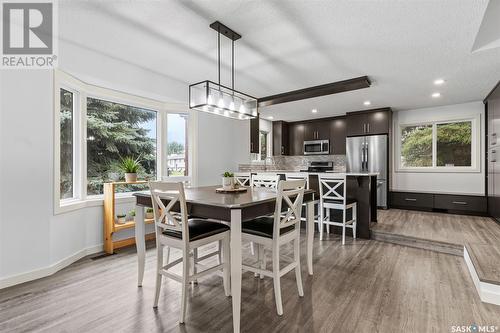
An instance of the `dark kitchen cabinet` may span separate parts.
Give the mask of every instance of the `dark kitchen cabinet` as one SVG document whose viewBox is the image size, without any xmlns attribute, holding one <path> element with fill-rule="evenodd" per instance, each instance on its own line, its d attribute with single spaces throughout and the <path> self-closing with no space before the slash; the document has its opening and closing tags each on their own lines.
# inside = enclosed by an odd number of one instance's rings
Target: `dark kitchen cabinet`
<svg viewBox="0 0 500 333">
<path fill-rule="evenodd" d="M 488 145 L 486 157 L 487 173 L 486 177 L 487 195 L 487 206 L 488 214 L 493 217 L 498 221 L 500 221 L 500 153 L 500 141 L 498 137 L 500 133 L 500 81 L 488 95 L 484 100 L 487 117 L 487 132 L 486 141 Z"/>
<path fill-rule="evenodd" d="M 374 135 L 385 134 L 389 134 L 392 120 L 392 112 L 390 108 L 384 108 L 380 109 L 377 109 L 347 113 L 347 137 L 354 136 Z"/>
<path fill-rule="evenodd" d="M 289 132 L 288 123 L 283 121 L 276 121 L 272 123 L 273 127 L 273 156 L 289 155 Z"/>
<path fill-rule="evenodd" d="M 259 128 L 259 117 L 255 118 L 250 120 L 250 153 L 259 153 L 259 137 L 260 133 Z"/>
<path fill-rule="evenodd" d="M 330 153 L 330 154 L 341 155 L 346 153 L 346 117 L 340 117 L 331 120 L 328 124 L 329 126 Z"/>
<path fill-rule="evenodd" d="M 319 119 L 321 120 L 317 120 L 304 123 L 305 127 L 304 140 L 308 141 L 315 140 L 325 140 L 329 139 L 330 134 L 330 130 L 328 121 L 324 119 Z"/>
<path fill-rule="evenodd" d="M 303 147 L 305 128 L 306 127 L 304 123 L 297 122 L 289 124 L 289 155 L 296 156 L 304 154 Z"/>
</svg>

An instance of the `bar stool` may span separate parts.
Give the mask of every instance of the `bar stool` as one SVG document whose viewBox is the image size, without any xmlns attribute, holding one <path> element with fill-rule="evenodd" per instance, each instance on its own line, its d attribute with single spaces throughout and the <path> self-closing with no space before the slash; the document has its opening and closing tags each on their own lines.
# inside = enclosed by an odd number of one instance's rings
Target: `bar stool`
<svg viewBox="0 0 500 333">
<path fill-rule="evenodd" d="M 201 219 L 188 219 L 183 182 L 149 182 L 154 214 L 157 252 L 156 283 L 154 302 L 154 307 L 157 308 L 160 293 L 163 275 L 169 278 L 182 283 L 181 310 L 179 322 L 184 324 L 186 311 L 187 291 L 189 283 L 195 281 L 200 277 L 222 269 L 223 274 L 223 283 L 226 296 L 230 296 L 230 287 L 229 246 L 230 236 L 229 227 L 223 224 Z M 223 261 L 212 267 L 199 272 L 194 269 L 190 274 L 190 250 L 196 250 L 200 247 L 221 240 L 223 247 Z M 164 265 L 163 254 L 164 247 L 172 247 L 182 250 L 182 257 L 169 263 L 168 254 L 166 266 Z M 220 254 L 220 250 L 205 255 L 200 258 L 194 257 L 192 267 L 196 269 L 198 262 Z M 182 263 L 182 276 L 174 273 L 168 269 Z M 180 206 L 180 212 L 172 211 L 175 206 Z"/>
<path fill-rule="evenodd" d="M 353 238 L 356 238 L 357 201 L 347 199 L 346 190 L 346 174 L 330 174 L 319 174 L 320 200 L 320 240 L 323 240 L 323 224 L 327 225 L 340 226 L 342 227 L 342 244 L 345 245 L 345 234 L 346 228 L 351 228 L 353 231 Z M 342 221 L 331 221 L 330 216 L 330 209 L 342 211 Z M 349 208 L 352 212 L 352 216 L 351 220 L 347 221 L 347 211 Z"/>
<path fill-rule="evenodd" d="M 273 188 L 277 188 L 277 185 L 280 179 L 279 175 L 270 173 L 256 173 L 258 174 L 253 174 L 251 177 L 251 186 L 254 187 L 262 187 Z"/>
<path fill-rule="evenodd" d="M 259 260 L 257 266 L 243 265 L 243 269 L 253 272 L 257 275 L 273 277 L 276 306 L 278 315 L 283 315 L 283 310 L 281 294 L 280 278 L 290 271 L 295 270 L 296 280 L 298 291 L 300 298 L 304 295 L 302 283 L 300 261 L 300 228 L 301 208 L 303 200 L 305 180 L 294 180 L 292 181 L 279 181 L 274 216 L 268 216 L 260 217 L 250 221 L 245 222 L 242 226 L 242 239 L 258 244 L 260 248 L 270 248 L 272 251 L 272 270 L 266 270 L 265 264 Z M 293 261 L 282 269 L 280 269 L 280 246 L 293 241 L 294 249 Z M 281 211 L 286 211 L 284 217 Z"/>
</svg>

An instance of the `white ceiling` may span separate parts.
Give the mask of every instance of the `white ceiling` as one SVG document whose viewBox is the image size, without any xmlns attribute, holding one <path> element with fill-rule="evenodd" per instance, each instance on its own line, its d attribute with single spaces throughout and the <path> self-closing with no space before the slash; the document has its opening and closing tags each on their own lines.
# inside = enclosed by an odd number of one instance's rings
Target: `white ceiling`
<svg viewBox="0 0 500 333">
<path fill-rule="evenodd" d="M 59 8 L 59 30 L 62 39 L 157 73 L 186 86 L 186 94 L 166 97 L 187 103 L 188 84 L 207 79 L 216 80 L 216 33 L 207 26 L 217 19 L 244 36 L 236 44 L 236 89 L 260 97 L 364 75 L 368 75 L 373 81 L 372 88 L 264 108 L 260 111 L 264 117 L 271 115 L 276 119 L 293 120 L 336 115 L 366 108 L 362 101 L 369 100 L 373 103 L 369 108 L 390 106 L 397 110 L 418 108 L 482 100 L 500 78 L 500 47 L 472 53 L 472 47 L 488 3 L 488 0 L 423 0 L 331 1 L 327 0 L 305 1 L 225 1 L 221 0 L 179 1 L 61 1 Z M 223 37 L 223 83 L 229 84 L 230 44 Z M 444 78 L 446 82 L 441 88 L 432 85 L 435 78 Z M 435 100 L 429 96 L 437 90 L 443 96 Z M 310 113 L 313 108 L 319 109 L 316 115 Z"/>
</svg>

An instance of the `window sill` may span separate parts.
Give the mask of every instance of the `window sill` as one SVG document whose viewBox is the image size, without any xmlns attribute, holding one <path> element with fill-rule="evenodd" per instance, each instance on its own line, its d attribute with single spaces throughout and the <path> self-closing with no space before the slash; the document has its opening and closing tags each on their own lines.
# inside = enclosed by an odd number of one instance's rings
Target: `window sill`
<svg viewBox="0 0 500 333">
<path fill-rule="evenodd" d="M 54 207 L 54 215 L 64 214 L 65 213 L 85 208 L 103 206 L 104 200 L 102 195 L 97 195 L 95 196 L 91 196 L 84 200 L 74 200 L 62 202 L 57 203 L 56 207 Z M 137 192 L 129 192 L 127 193 L 117 194 L 115 200 L 115 204 L 135 203 L 135 197 L 132 195 Z"/>
</svg>

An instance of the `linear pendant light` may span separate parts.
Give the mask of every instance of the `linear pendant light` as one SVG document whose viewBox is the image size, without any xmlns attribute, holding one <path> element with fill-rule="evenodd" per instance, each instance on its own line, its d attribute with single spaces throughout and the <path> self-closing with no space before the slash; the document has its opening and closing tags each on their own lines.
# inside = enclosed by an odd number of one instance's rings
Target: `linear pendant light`
<svg viewBox="0 0 500 333">
<path fill-rule="evenodd" d="M 209 27 L 217 31 L 218 35 L 218 83 L 208 80 L 189 85 L 189 105 L 190 109 L 219 115 L 231 118 L 243 120 L 256 118 L 258 116 L 257 105 L 257 98 L 238 91 L 234 89 L 234 42 L 242 37 L 240 35 L 218 21 L 211 23 Z M 220 75 L 220 34 L 232 40 L 232 61 L 231 70 L 232 77 L 231 88 L 221 84 Z"/>
</svg>

